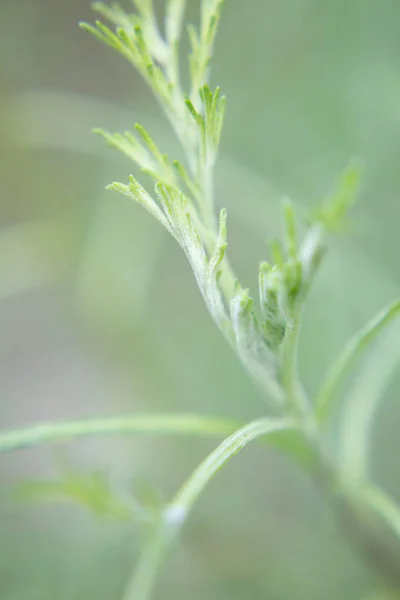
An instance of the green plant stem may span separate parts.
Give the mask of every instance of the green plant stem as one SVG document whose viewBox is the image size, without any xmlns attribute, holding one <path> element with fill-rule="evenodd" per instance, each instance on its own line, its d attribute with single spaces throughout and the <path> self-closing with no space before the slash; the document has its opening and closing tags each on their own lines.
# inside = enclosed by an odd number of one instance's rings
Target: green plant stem
<svg viewBox="0 0 400 600">
<path fill-rule="evenodd" d="M 400 592 L 400 509 L 393 500 L 378 488 L 368 483 L 363 483 L 358 479 L 352 482 L 342 477 L 346 471 L 346 465 L 337 467 L 326 457 L 322 433 L 322 422 L 317 421 L 313 410 L 302 390 L 296 366 L 297 347 L 301 317 L 301 303 L 295 310 L 283 344 L 281 360 L 282 372 L 282 384 L 286 392 L 288 405 L 311 448 L 316 451 L 319 458 L 317 471 L 314 475 L 333 501 L 334 510 L 347 538 L 359 554 L 383 579 L 391 587 Z M 398 314 L 400 304 L 396 302 L 385 310 L 349 345 L 333 371 L 339 377 L 331 379 L 336 383 L 347 370 L 349 363 L 380 330 Z M 398 359 L 395 355 L 387 370 L 391 372 Z M 348 438 L 352 440 L 356 432 L 349 431 Z M 360 398 L 356 406 L 363 406 Z M 336 387 L 333 383 L 331 391 Z"/>
<path fill-rule="evenodd" d="M 351 367 L 360 355 L 381 332 L 385 328 L 400 314 L 400 301 L 395 301 L 385 308 L 358 333 L 350 340 L 339 357 L 330 370 L 322 387 L 317 397 L 315 405 L 319 420 L 325 422 L 331 411 L 332 406 L 335 399 L 335 394 Z"/>
<path fill-rule="evenodd" d="M 182 486 L 171 503 L 167 507 L 155 530 L 150 537 L 126 590 L 121 600 L 150 600 L 161 563 L 169 547 L 179 532 L 199 496 L 220 468 L 248 444 L 258 438 L 279 431 L 296 429 L 295 424 L 289 420 L 275 420 L 268 418 L 255 421 L 238 430 L 226 439 L 199 465 Z"/>
<path fill-rule="evenodd" d="M 161 560 L 195 502 L 209 481 L 221 466 L 248 443 L 259 436 L 290 428 L 290 422 L 263 419 L 236 431 L 212 453 L 188 479 L 167 509 L 166 518 L 151 536 L 123 600 L 149 600 Z M 239 427 L 235 421 L 184 414 L 172 415 L 155 414 L 55 423 L 47 423 L 0 433 L 0 453 L 46 444 L 64 442 L 82 437 L 106 434 L 141 434 L 222 435 L 231 433 Z M 375 520 L 360 518 L 360 511 L 355 509 L 352 486 L 343 487 L 340 502 L 335 508 L 347 536 L 360 553 L 391 584 L 398 580 L 393 564 L 399 554 L 399 548 L 391 542 L 390 548 L 385 541 L 386 537 L 376 525 L 377 519 L 393 529 L 400 540 L 400 511 L 397 505 L 380 490 L 365 483 L 365 492 L 358 495 L 357 502 L 375 514 Z M 332 476 L 328 472 L 323 481 L 328 483 L 329 496 L 336 498 L 337 494 Z M 381 549 L 379 557 L 370 549 L 376 546 Z M 310 445 L 314 442 L 308 437 Z"/>
<path fill-rule="evenodd" d="M 338 451 L 341 468 L 349 477 L 355 480 L 364 480 L 368 476 L 369 466 L 369 456 L 371 441 L 371 432 L 374 422 L 374 418 L 385 393 L 400 362 L 400 346 L 399 337 L 400 329 L 397 325 L 389 334 L 382 344 L 378 345 L 368 357 L 345 400 L 344 413 L 341 418 L 339 433 Z"/>
<path fill-rule="evenodd" d="M 339 450 L 341 467 L 347 475 L 355 480 L 362 480 L 367 477 L 369 469 L 369 457 L 371 438 L 371 432 L 376 412 L 383 394 L 389 386 L 392 377 L 399 364 L 399 341 L 395 338 L 391 354 L 384 352 L 381 345 L 371 356 L 372 360 L 368 360 L 365 371 L 355 380 L 353 388 L 346 399 L 345 414 L 342 418 L 339 433 Z"/>
<path fill-rule="evenodd" d="M 149 536 L 144 548 L 141 553 L 138 563 L 126 587 L 121 600 L 148 600 L 151 598 L 162 560 L 171 540 L 171 535 L 172 531 L 161 518 L 155 525 Z"/>
<path fill-rule="evenodd" d="M 217 232 L 218 226 L 215 213 L 214 200 L 214 164 L 207 160 L 207 155 L 203 157 L 201 152 L 200 154 L 198 171 L 199 169 L 199 180 L 202 199 L 202 215 L 204 220 L 204 224 L 212 231 Z"/>
<path fill-rule="evenodd" d="M 303 307 L 300 301 L 294 308 L 292 317 L 287 326 L 281 352 L 281 373 L 282 385 L 285 391 L 288 405 L 293 414 L 300 419 L 311 416 L 310 405 L 300 382 L 297 367 L 297 361 L 298 343 L 301 321 L 302 311 Z"/>
<path fill-rule="evenodd" d="M 201 215 L 206 231 L 204 237 L 204 241 L 207 252 L 210 256 L 214 252 L 218 237 L 218 222 L 216 218 L 214 196 L 214 161 L 207 160 L 207 152 L 204 157 L 200 151 L 199 156 L 198 172 L 199 186 L 199 196 L 197 200 L 200 201 Z M 234 295 L 237 279 L 226 255 L 223 262 L 223 267 L 219 284 L 226 303 L 228 304 Z M 187 158 L 188 162 L 190 158 L 188 154 Z"/>
<path fill-rule="evenodd" d="M 299 322 L 296 317 L 292 322 L 287 325 L 284 341 L 282 347 L 282 383 L 285 390 L 288 404 L 293 411 L 298 415 L 299 409 L 297 401 L 297 380 L 296 357 L 298 338 L 299 326 Z"/>
<path fill-rule="evenodd" d="M 347 480 L 340 483 L 338 493 L 331 494 L 334 509 L 344 533 L 352 545 L 364 560 L 382 579 L 390 591 L 395 593 L 400 598 L 400 508 L 386 493 L 369 483 L 353 482 Z"/>
<path fill-rule="evenodd" d="M 146 415 L 141 415 L 116 417 L 100 419 L 45 423 L 15 430 L 0 432 L 0 453 L 51 443 L 68 441 L 79 437 L 94 436 L 105 434 L 171 434 L 194 435 L 227 435 L 236 430 L 241 425 L 232 420 L 223 419 L 187 414 L 166 415 L 162 414 Z"/>
<path fill-rule="evenodd" d="M 234 295 L 237 279 L 231 266 L 228 258 L 225 256 L 223 260 L 223 267 L 220 280 L 219 278 L 219 286 L 227 306 L 229 305 L 230 301 Z M 206 243 L 207 252 L 211 255 L 214 251 L 217 241 L 217 234 L 214 230 Z"/>
<path fill-rule="evenodd" d="M 264 418 L 253 422 L 238 430 L 221 443 L 199 466 L 190 476 L 178 492 L 168 510 L 174 513 L 181 513 L 187 515 L 206 486 L 217 472 L 226 462 L 240 451 L 250 442 L 262 436 L 284 430 L 294 430 L 296 427 L 293 421 L 288 419 L 278 419 Z"/>
</svg>

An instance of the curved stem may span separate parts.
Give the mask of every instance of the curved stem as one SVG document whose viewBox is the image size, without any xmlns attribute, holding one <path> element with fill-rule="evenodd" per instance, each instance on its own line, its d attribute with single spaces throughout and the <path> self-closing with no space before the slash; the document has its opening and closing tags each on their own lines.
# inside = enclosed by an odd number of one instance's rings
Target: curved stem
<svg viewBox="0 0 400 600">
<path fill-rule="evenodd" d="M 152 534 L 129 583 L 122 600 L 149 600 L 152 594 L 160 565 L 169 547 L 187 518 L 194 504 L 210 481 L 220 468 L 248 444 L 259 437 L 283 430 L 289 430 L 297 428 L 291 421 L 266 418 L 255 421 L 238 430 L 226 439 L 199 465 L 182 486 L 171 503 L 167 507 L 163 515 Z"/>
<path fill-rule="evenodd" d="M 297 376 L 296 359 L 298 338 L 299 326 L 299 318 L 297 315 L 290 324 L 288 324 L 286 329 L 285 338 L 282 347 L 282 367 L 281 371 L 282 383 L 285 390 L 289 406 L 297 413 L 299 408 L 296 401 L 297 397 L 296 389 L 297 387 Z"/>
<path fill-rule="evenodd" d="M 316 399 L 316 409 L 318 418 L 321 422 L 325 422 L 331 411 L 335 398 L 335 394 L 354 363 L 362 353 L 375 339 L 394 319 L 400 315 L 400 301 L 393 302 L 379 313 L 359 332 L 348 342 L 340 355 L 330 370 L 326 379 Z"/>
<path fill-rule="evenodd" d="M 35 425 L 29 427 L 0 432 L 0 453 L 51 443 L 68 441 L 75 438 L 105 434 L 170 434 L 193 435 L 226 435 L 231 433 L 241 425 L 232 420 L 220 418 L 205 417 L 193 414 L 142 414 L 144 415 L 126 416 L 98 419 L 60 422 L 52 422 Z"/>
<path fill-rule="evenodd" d="M 372 437 L 371 433 L 377 412 L 395 372 L 398 368 L 400 360 L 400 349 L 399 336 L 400 328 L 396 327 L 389 335 L 382 344 L 375 348 L 371 353 L 361 371 L 356 378 L 352 387 L 347 395 L 341 417 L 338 439 L 338 451 L 341 468 L 348 476 L 356 480 L 362 480 L 367 477 L 369 469 L 371 442 Z"/>
</svg>

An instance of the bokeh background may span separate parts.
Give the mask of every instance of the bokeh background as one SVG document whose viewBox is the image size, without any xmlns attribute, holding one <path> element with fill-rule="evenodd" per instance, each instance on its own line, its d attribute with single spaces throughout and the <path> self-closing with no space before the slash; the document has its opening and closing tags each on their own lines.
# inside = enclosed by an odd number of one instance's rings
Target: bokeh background
<svg viewBox="0 0 400 600">
<path fill-rule="evenodd" d="M 79 20 L 94 20 L 87 0 L 0 0 L 0 420 L 2 428 L 46 420 L 157 411 L 210 413 L 249 420 L 265 413 L 265 406 L 209 318 L 179 247 L 142 209 L 103 189 L 111 180 L 125 181 L 133 167 L 89 132 L 96 126 L 122 131 L 141 121 L 171 155 L 179 150 L 149 91 L 126 62 L 76 27 Z M 302 335 L 300 367 L 308 389 L 315 392 L 327 366 L 349 336 L 399 291 L 399 280 L 400 6 L 396 0 L 247 0 L 228 0 L 217 40 L 213 77 L 229 98 L 217 179 L 217 204 L 228 208 L 230 257 L 241 280 L 255 291 L 258 261 L 267 257 L 267 242 L 280 232 L 280 199 L 289 195 L 301 212 L 312 208 L 324 197 L 352 156 L 361 156 L 366 166 L 361 201 L 354 212 L 353 233 L 335 241 L 309 301 Z M 379 583 L 353 552 L 310 480 L 285 458 L 255 445 L 231 462 L 207 490 L 161 576 L 156 600 L 365 599 L 379 589 Z M 19 481 L 58 478 L 67 466 L 80 478 L 100 470 L 119 494 L 169 499 L 187 474 L 215 446 L 216 440 L 113 437 L 27 451 L 0 458 L 0 596 L 2 600 L 108 600 L 119 599 L 140 546 L 141 528 L 108 517 L 98 518 L 75 503 L 46 500 L 26 503 L 15 500 L 12 493 Z M 392 380 L 374 428 L 372 456 L 373 476 L 393 494 L 400 495 L 398 375 Z M 189 0 L 188 19 L 198 21 L 198 0 Z M 390 352 L 400 353 L 399 335 L 390 338 Z"/>
</svg>

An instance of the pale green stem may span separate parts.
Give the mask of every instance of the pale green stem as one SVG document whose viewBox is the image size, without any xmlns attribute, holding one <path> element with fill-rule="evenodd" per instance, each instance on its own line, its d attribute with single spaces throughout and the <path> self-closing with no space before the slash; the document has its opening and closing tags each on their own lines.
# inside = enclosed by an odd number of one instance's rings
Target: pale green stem
<svg viewBox="0 0 400 600">
<path fill-rule="evenodd" d="M 212 231 L 216 234 L 217 233 L 218 225 L 215 213 L 214 204 L 214 167 L 213 163 L 207 160 L 207 157 L 202 157 L 199 162 L 203 163 L 199 167 L 199 176 L 202 199 L 202 215 L 204 220 L 204 224 Z"/>
<path fill-rule="evenodd" d="M 203 490 L 220 468 L 231 458 L 244 448 L 249 442 L 253 441 L 259 437 L 278 431 L 285 430 L 292 430 L 296 429 L 294 422 L 288 419 L 278 419 L 264 418 L 253 422 L 238 430 L 221 443 L 199 466 L 189 477 L 180 489 L 168 509 L 169 514 L 178 514 L 186 517 Z"/>
<path fill-rule="evenodd" d="M 316 410 L 318 417 L 321 422 L 325 422 L 329 415 L 335 398 L 335 394 L 354 363 L 380 332 L 400 314 L 400 301 L 395 301 L 383 310 L 358 333 L 350 340 L 339 357 L 330 370 L 326 379 L 316 399 Z"/>
<path fill-rule="evenodd" d="M 298 318 L 295 318 L 292 322 L 287 325 L 284 341 L 282 347 L 282 384 L 285 390 L 288 403 L 292 410 L 298 415 L 299 407 L 297 401 L 297 379 L 296 358 L 298 338 L 299 324 Z"/>
<path fill-rule="evenodd" d="M 139 561 L 126 588 L 121 600 L 148 600 L 151 598 L 161 562 L 171 540 L 171 530 L 166 523 L 159 521 L 152 532 L 139 558 Z"/>
<path fill-rule="evenodd" d="M 397 503 L 382 490 L 370 483 L 346 479 L 339 483 L 339 495 L 333 497 L 336 502 L 336 512 L 340 519 L 344 532 L 355 546 L 360 554 L 383 579 L 387 586 L 394 591 L 397 598 L 400 591 L 400 509 Z"/>
<path fill-rule="evenodd" d="M 300 419 L 303 419 L 311 414 L 309 402 L 301 385 L 298 373 L 297 365 L 298 343 L 302 312 L 303 302 L 299 299 L 293 311 L 292 317 L 287 326 L 281 352 L 281 375 L 282 385 L 285 391 L 288 404 L 293 414 Z"/>
<path fill-rule="evenodd" d="M 223 265 L 221 277 L 219 280 L 219 287 L 220 289 L 226 304 L 226 306 L 229 306 L 231 301 L 235 295 L 235 291 L 237 283 L 237 278 L 230 264 L 228 257 L 227 258 L 226 254 L 223 260 Z M 216 244 L 218 236 L 214 230 L 211 237 L 205 244 L 207 252 L 212 255 L 215 249 Z"/>
<path fill-rule="evenodd" d="M 370 507 L 373 512 L 383 520 L 398 537 L 400 540 L 400 508 L 397 502 L 391 498 L 388 494 L 378 487 L 369 483 L 360 486 L 360 490 L 359 493 L 363 500 L 364 504 Z"/>
<path fill-rule="evenodd" d="M 206 250 L 209 256 L 213 254 L 215 249 L 218 237 L 218 220 L 216 216 L 214 201 L 214 161 L 207 160 L 207 153 L 203 154 L 199 147 L 197 165 L 191 169 L 193 180 L 198 182 L 198 193 L 195 198 L 201 215 L 201 226 L 203 242 Z M 219 285 L 227 306 L 234 296 L 237 279 L 226 255 L 223 261 L 223 267 Z M 186 157 L 190 164 L 190 152 Z"/>
<path fill-rule="evenodd" d="M 367 477 L 369 469 L 369 454 L 371 439 L 371 432 L 374 422 L 374 417 L 394 374 L 398 367 L 400 360 L 400 324 L 396 323 L 392 330 L 387 332 L 387 336 L 374 350 L 368 357 L 345 400 L 344 406 L 341 417 L 338 439 L 339 456 L 341 468 L 347 475 L 356 480 L 362 480 Z"/>
<path fill-rule="evenodd" d="M 150 600 L 153 591 L 160 565 L 167 551 L 189 514 L 194 504 L 207 485 L 220 468 L 248 444 L 259 437 L 283 430 L 295 429 L 295 425 L 291 421 L 285 420 L 261 419 L 249 424 L 232 434 L 210 454 L 188 478 L 164 512 L 164 517 L 160 521 L 157 528 L 152 534 L 124 595 L 122 600 Z"/>
<path fill-rule="evenodd" d="M 162 414 L 127 416 L 99 419 L 62 422 L 50 422 L 4 432 L 0 432 L 0 454 L 23 448 L 58 442 L 63 442 L 82 437 L 109 434 L 171 434 L 194 435 L 227 435 L 239 427 L 237 422 L 225 419 L 213 418 L 187 414 L 166 415 Z"/>
</svg>

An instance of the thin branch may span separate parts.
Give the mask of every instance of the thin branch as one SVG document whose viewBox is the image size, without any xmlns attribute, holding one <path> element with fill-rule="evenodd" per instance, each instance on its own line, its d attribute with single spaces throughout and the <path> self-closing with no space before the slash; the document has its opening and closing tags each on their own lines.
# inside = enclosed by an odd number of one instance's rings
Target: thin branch
<svg viewBox="0 0 400 600">
<path fill-rule="evenodd" d="M 372 437 L 371 432 L 380 403 L 384 400 L 386 392 L 395 373 L 399 369 L 400 357 L 400 325 L 398 321 L 387 333 L 381 343 L 377 344 L 367 359 L 345 399 L 345 404 L 340 420 L 340 426 L 338 434 L 338 445 L 339 459 L 342 471 L 348 476 L 355 480 L 363 480 L 368 476 L 369 466 L 369 455 Z"/>
<path fill-rule="evenodd" d="M 122 600 L 150 600 L 153 591 L 160 565 L 169 547 L 174 540 L 188 516 L 194 504 L 218 470 L 249 443 L 261 436 L 284 430 L 295 430 L 294 424 L 288 420 L 276 420 L 268 418 L 255 421 L 238 430 L 226 439 L 199 465 L 182 486 L 171 503 L 167 507 L 162 518 L 150 537 L 126 590 Z"/>
<path fill-rule="evenodd" d="M 395 301 L 383 310 L 373 319 L 358 333 L 350 340 L 339 357 L 330 370 L 326 379 L 316 399 L 316 410 L 320 421 L 323 422 L 327 419 L 332 409 L 335 398 L 335 394 L 343 380 L 348 373 L 350 369 L 363 351 L 370 345 L 380 332 L 396 318 L 400 313 L 400 301 Z"/>
<path fill-rule="evenodd" d="M 141 415 L 114 417 L 109 418 L 63 422 L 51 422 L 34 425 L 23 428 L 0 432 L 0 454 L 24 448 L 38 446 L 46 444 L 70 441 L 76 438 L 109 434 L 165 434 L 198 435 L 226 435 L 231 433 L 241 425 L 232 420 L 220 418 L 205 417 L 193 414 L 145 414 Z"/>
</svg>

